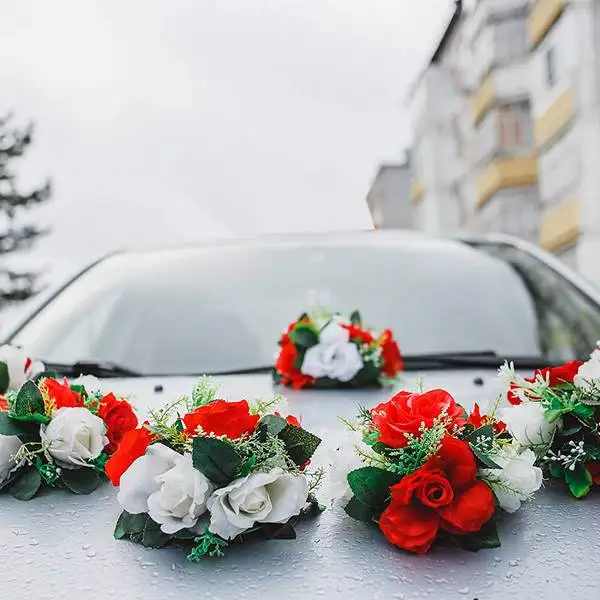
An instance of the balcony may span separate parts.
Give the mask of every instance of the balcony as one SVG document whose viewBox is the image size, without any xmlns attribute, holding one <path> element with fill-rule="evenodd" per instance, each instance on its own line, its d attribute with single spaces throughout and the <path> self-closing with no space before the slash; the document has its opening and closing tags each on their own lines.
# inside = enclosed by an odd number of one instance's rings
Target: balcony
<svg viewBox="0 0 600 600">
<path fill-rule="evenodd" d="M 537 160 L 536 156 L 530 155 L 526 156 L 509 158 L 498 158 L 492 161 L 481 173 L 478 179 L 477 188 L 477 203 L 480 208 L 488 202 L 495 194 L 504 189 L 524 187 L 535 185 L 538 179 Z"/>
<path fill-rule="evenodd" d="M 546 110 L 546 112 L 536 119 L 534 125 L 534 136 L 537 149 L 543 149 L 559 135 L 564 132 L 574 116 L 575 110 L 573 89 L 569 88 L 559 96 L 555 102 Z"/>
<path fill-rule="evenodd" d="M 572 199 L 554 208 L 542 217 L 539 243 L 542 248 L 548 251 L 556 251 L 567 247 L 576 242 L 580 234 L 580 205 L 578 199 Z"/>
<path fill-rule="evenodd" d="M 425 188 L 423 180 L 418 177 L 414 177 L 411 185 L 410 192 L 411 198 L 414 203 L 420 202 L 423 198 L 425 194 Z"/>
<path fill-rule="evenodd" d="M 528 26 L 530 42 L 532 48 L 536 47 L 544 38 L 556 22 L 560 17 L 567 5 L 567 0 L 537 0 L 531 12 L 529 19 Z"/>
</svg>

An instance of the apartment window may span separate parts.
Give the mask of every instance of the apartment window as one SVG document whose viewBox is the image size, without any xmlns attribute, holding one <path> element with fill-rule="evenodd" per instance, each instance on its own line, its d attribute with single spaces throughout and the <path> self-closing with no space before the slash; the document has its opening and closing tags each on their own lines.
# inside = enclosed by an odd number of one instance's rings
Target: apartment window
<svg viewBox="0 0 600 600">
<path fill-rule="evenodd" d="M 528 50 L 528 39 L 526 21 L 524 18 L 513 18 L 498 22 L 495 26 L 496 57 L 496 62 L 500 63 L 509 62 L 526 54 Z"/>
<path fill-rule="evenodd" d="M 499 107 L 498 111 L 499 117 L 498 121 L 500 146 L 503 150 L 522 149 L 528 148 L 532 142 L 531 119 L 530 110 L 528 101 L 509 104 Z"/>
<path fill-rule="evenodd" d="M 549 48 L 545 55 L 545 61 L 546 83 L 549 89 L 555 86 L 556 80 L 556 63 L 555 48 Z"/>
</svg>

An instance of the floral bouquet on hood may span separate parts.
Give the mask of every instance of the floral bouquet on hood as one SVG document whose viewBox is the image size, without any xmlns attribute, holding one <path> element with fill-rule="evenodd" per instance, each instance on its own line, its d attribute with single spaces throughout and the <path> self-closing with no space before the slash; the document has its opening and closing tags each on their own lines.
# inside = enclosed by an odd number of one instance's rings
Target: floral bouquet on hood
<svg viewBox="0 0 600 600">
<path fill-rule="evenodd" d="M 108 458 L 115 450 L 126 432 L 137 427 L 138 420 L 129 402 L 110 393 L 88 392 L 83 386 L 59 381 L 45 372 L 26 382 L 17 390 L 11 391 L 0 399 L 0 488 L 8 491 L 17 499 L 28 500 L 34 497 L 42 487 L 62 487 L 78 494 L 89 494 L 97 488 L 105 474 L 104 467 Z"/>
<path fill-rule="evenodd" d="M 314 315 L 304 314 L 289 326 L 279 342 L 280 349 L 273 372 L 274 382 L 298 389 L 306 387 L 326 388 L 343 387 L 376 387 L 393 382 L 398 374 L 404 367 L 399 348 L 390 329 L 377 333 L 364 327 L 359 312 L 355 310 L 347 320 L 337 314 L 325 312 Z"/>
<path fill-rule="evenodd" d="M 270 412 L 281 399 L 250 404 L 245 400 L 231 402 L 215 399 L 216 387 L 204 377 L 196 385 L 190 398 L 184 397 L 156 412 L 150 412 L 150 421 L 126 435 L 118 451 L 109 460 L 106 470 L 114 485 L 119 485 L 118 501 L 123 509 L 113 535 L 118 539 L 128 538 L 147 547 L 160 548 L 171 542 L 184 541 L 193 545 L 187 559 L 196 562 L 205 556 L 222 556 L 224 547 L 253 533 L 272 539 L 295 539 L 294 525 L 300 518 L 318 511 L 319 507 L 312 493 L 321 479 L 321 472 L 309 474 L 305 470 L 321 440 L 302 428 L 294 416 L 284 418 L 277 412 Z"/>
<path fill-rule="evenodd" d="M 477 405 L 470 415 L 444 390 L 435 390 L 424 393 L 402 392 L 371 410 L 362 409 L 357 423 L 348 423 L 347 439 L 332 451 L 330 493 L 352 518 L 369 523 L 376 523 L 389 542 L 403 549 L 420 554 L 426 553 L 434 543 L 455 545 L 470 551 L 500 546 L 495 520 L 501 509 L 514 513 L 542 484 L 542 471 L 534 466 L 535 456 L 530 450 L 521 451 L 506 431 L 504 425 L 492 416 L 482 416 Z"/>
<path fill-rule="evenodd" d="M 39 361 L 35 361 L 31 358 L 21 349 L 17 347 L 8 345 L 0 346 L 0 410 L 6 403 L 2 396 L 10 391 L 16 391 L 28 380 L 43 372 L 45 366 Z"/>
<path fill-rule="evenodd" d="M 593 485 L 600 485 L 600 349 L 596 349 L 587 362 L 573 361 L 558 367 L 537 370 L 531 378 L 523 378 L 516 374 L 513 365 L 504 365 L 500 370 L 500 375 L 507 383 L 507 406 L 502 410 L 501 415 L 511 433 L 520 446 L 532 450 L 538 458 L 538 464 L 551 478 L 565 481 L 572 495 L 579 499 L 588 494 Z"/>
</svg>

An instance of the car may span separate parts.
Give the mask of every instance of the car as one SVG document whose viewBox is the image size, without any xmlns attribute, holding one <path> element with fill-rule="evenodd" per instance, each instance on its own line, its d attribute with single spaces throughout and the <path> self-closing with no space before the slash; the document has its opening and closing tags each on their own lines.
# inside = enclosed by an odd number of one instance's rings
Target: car
<svg viewBox="0 0 600 600">
<path fill-rule="evenodd" d="M 131 395 L 140 414 L 190 391 L 198 376 L 209 373 L 221 383 L 220 394 L 229 399 L 268 397 L 282 391 L 307 428 L 326 439 L 344 427 L 337 417 L 353 417 L 359 405 L 371 407 L 395 394 L 391 389 L 283 390 L 274 387 L 271 374 L 280 333 L 309 306 L 324 306 L 346 314 L 359 308 L 365 323 L 379 329 L 391 327 L 400 345 L 406 365 L 395 389 L 445 388 L 466 408 L 494 400 L 502 390 L 496 370 L 507 359 L 523 373 L 573 359 L 586 359 L 600 337 L 600 292 L 553 257 L 522 241 L 505 236 L 438 238 L 412 232 L 371 232 L 276 236 L 167 249 L 121 251 L 97 261 L 39 304 L 8 332 L 3 342 L 18 345 L 66 376 L 93 375 L 105 389 Z M 1 583 L 7 597 L 50 598 L 67 596 L 72 590 L 86 598 L 277 598 L 414 598 L 475 599 L 595 597 L 600 581 L 597 571 L 600 525 L 597 496 L 576 503 L 558 486 L 548 486 L 516 515 L 508 515 L 501 524 L 502 548 L 473 554 L 441 547 L 425 557 L 410 555 L 388 544 L 379 531 L 349 518 L 339 508 L 331 507 L 318 518 L 299 527 L 297 542 L 271 541 L 237 549 L 222 558 L 186 565 L 180 547 L 156 551 L 113 539 L 112 530 L 119 513 L 115 490 L 108 484 L 89 496 L 73 496 L 59 490 L 24 503 L 4 495 L 0 501 L 0 547 L 6 560 Z"/>
</svg>

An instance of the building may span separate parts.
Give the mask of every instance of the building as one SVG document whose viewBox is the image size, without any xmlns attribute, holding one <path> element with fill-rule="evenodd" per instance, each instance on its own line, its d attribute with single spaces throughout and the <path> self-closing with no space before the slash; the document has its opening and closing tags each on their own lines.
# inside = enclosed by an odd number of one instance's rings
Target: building
<svg viewBox="0 0 600 600">
<path fill-rule="evenodd" d="M 380 166 L 367 197 L 367 203 L 372 216 L 375 229 L 386 228 L 413 229 L 413 214 L 410 195 L 410 184 L 411 180 L 410 167 L 410 159 L 408 155 L 406 161 L 401 164 L 384 164 Z"/>
<path fill-rule="evenodd" d="M 600 261 L 593 260 L 600 250 L 600 92 L 600 0 L 476 0 L 467 8 L 458 0 L 427 65 L 408 94 L 407 104 L 413 125 L 410 169 L 414 227 L 431 233 L 486 232 L 508 233 L 536 243 L 561 257 L 591 280 L 600 282 Z"/>
<path fill-rule="evenodd" d="M 539 0 L 533 4 L 528 23 L 531 54 L 531 100 L 534 119 L 534 135 L 540 173 L 541 220 L 540 243 L 542 247 L 555 253 L 590 279 L 600 283 L 600 151 L 600 0 Z"/>
</svg>

